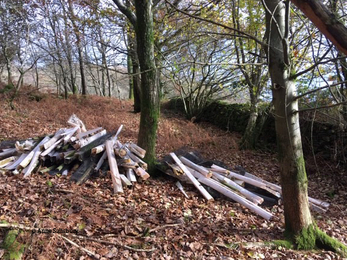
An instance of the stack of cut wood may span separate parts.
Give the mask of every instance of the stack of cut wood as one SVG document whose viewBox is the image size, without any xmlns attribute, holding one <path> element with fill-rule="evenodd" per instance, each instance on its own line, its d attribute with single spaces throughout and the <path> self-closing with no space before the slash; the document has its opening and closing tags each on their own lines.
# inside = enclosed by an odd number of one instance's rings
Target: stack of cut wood
<svg viewBox="0 0 347 260">
<path fill-rule="evenodd" d="M 264 197 L 258 194 L 252 192 L 244 188 L 243 184 L 247 184 L 258 188 L 264 190 L 273 196 L 280 198 L 281 196 L 281 187 L 275 184 L 263 180 L 249 173 L 242 175 L 213 164 L 208 168 L 195 163 L 183 156 L 177 157 L 175 153 L 169 153 L 173 160 L 166 162 L 169 167 L 166 171 L 167 174 L 180 180 L 194 185 L 200 192 L 206 200 L 213 200 L 213 198 L 205 187 L 207 186 L 229 198 L 241 204 L 262 217 L 269 220 L 274 216 L 269 212 L 259 206 L 264 202 Z M 313 198 L 309 198 L 309 202 L 313 209 L 321 212 L 325 212 L 329 206 L 329 204 Z M 178 181 L 177 186 L 187 198 L 187 195 L 184 191 L 182 186 Z"/>
<path fill-rule="evenodd" d="M 134 143 L 125 143 L 124 145 L 118 140 L 118 136 L 123 128 L 123 124 L 118 128 L 117 132 L 109 133 L 104 129 L 100 127 L 87 131 L 82 121 L 77 116 L 72 115 L 68 121 L 71 128 L 58 129 L 55 134 L 42 138 L 39 140 L 31 139 L 20 142 L 18 140 L 12 147 L 0 148 L 0 172 L 11 172 L 15 174 L 22 174 L 26 177 L 35 172 L 46 173 L 53 175 L 59 174 L 64 175 L 71 174 L 71 179 L 80 184 L 86 181 L 93 173 L 103 172 L 110 170 L 115 194 L 123 191 L 123 185 L 128 186 L 137 181 L 135 174 L 142 179 L 146 179 L 150 176 L 146 171 L 148 166 L 142 159 L 144 158 L 146 151 Z"/>
</svg>

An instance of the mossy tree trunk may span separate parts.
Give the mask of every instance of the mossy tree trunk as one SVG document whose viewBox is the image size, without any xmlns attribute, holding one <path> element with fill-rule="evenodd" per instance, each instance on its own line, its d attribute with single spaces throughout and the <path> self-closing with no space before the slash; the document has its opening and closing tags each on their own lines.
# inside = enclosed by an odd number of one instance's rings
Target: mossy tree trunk
<svg viewBox="0 0 347 260">
<path fill-rule="evenodd" d="M 132 80 L 133 85 L 134 103 L 134 112 L 137 113 L 141 112 L 141 84 L 140 71 L 137 56 L 135 55 L 136 56 L 132 56 L 132 67 L 133 77 L 132 75 L 133 81 Z"/>
<path fill-rule="evenodd" d="M 256 126 L 258 115 L 258 102 L 254 100 L 253 101 L 251 97 L 251 100 L 250 116 L 248 120 L 247 126 L 242 138 L 240 146 L 243 149 L 254 149 L 256 144 Z"/>
<path fill-rule="evenodd" d="M 141 72 L 141 109 L 140 128 L 138 138 L 138 144 L 143 147 L 147 151 L 145 159 L 149 166 L 150 170 L 153 169 L 156 157 L 155 149 L 156 141 L 156 133 L 158 124 L 159 112 L 159 92 L 158 85 L 156 81 L 156 71 L 154 51 L 153 17 L 152 14 L 152 0 L 135 0 L 135 5 L 137 21 L 136 27 L 137 47 L 137 52 L 139 60 Z"/>
<path fill-rule="evenodd" d="M 280 0 L 265 0 L 266 22 L 268 45 L 268 54 L 269 70 L 272 82 L 272 90 L 274 109 L 276 133 L 278 148 L 284 210 L 285 220 L 285 227 L 288 237 L 292 239 L 298 249 L 303 249 L 308 250 L 318 247 L 338 252 L 343 256 L 347 256 L 347 247 L 341 243 L 330 237 L 319 229 L 315 224 L 310 212 L 309 208 L 307 188 L 308 184 L 303 154 L 299 122 L 298 103 L 295 94 L 295 85 L 290 79 L 290 65 L 288 40 L 289 28 L 289 13 L 290 9 L 289 2 L 284 2 Z"/>
<path fill-rule="evenodd" d="M 267 37 L 269 46 L 268 53 L 269 70 L 272 82 L 272 89 L 273 101 L 275 112 L 275 122 L 278 147 L 280 169 L 282 188 L 286 231 L 293 237 L 300 234 L 303 229 L 307 228 L 313 224 L 313 220 L 310 213 L 308 200 L 307 187 L 307 179 L 303 154 L 299 122 L 298 103 L 295 97 L 295 84 L 289 79 L 290 73 L 290 66 L 288 56 L 288 20 L 285 12 L 290 9 L 282 0 L 265 0 Z"/>
</svg>

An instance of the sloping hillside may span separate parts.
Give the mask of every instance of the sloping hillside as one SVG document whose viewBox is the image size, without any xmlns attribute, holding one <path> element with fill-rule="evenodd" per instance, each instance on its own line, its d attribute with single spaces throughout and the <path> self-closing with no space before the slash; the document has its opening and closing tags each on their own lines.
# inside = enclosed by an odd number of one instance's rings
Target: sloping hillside
<svg viewBox="0 0 347 260">
<path fill-rule="evenodd" d="M 185 198 L 175 186 L 175 180 L 166 177 L 152 178 L 142 183 L 138 183 L 121 195 L 113 195 L 112 184 L 110 176 L 88 180 L 84 185 L 78 186 L 70 182 L 68 177 L 33 174 L 28 180 L 16 175 L 0 174 L 0 222 L 18 223 L 29 229 L 20 234 L 17 241 L 28 246 L 24 248 L 23 259 L 129 259 L 244 259 L 248 258 L 267 259 L 277 258 L 282 259 L 331 259 L 339 257 L 331 252 L 298 252 L 281 248 L 260 247 L 256 242 L 260 242 L 283 238 L 283 209 L 281 205 L 269 209 L 277 216 L 271 221 L 264 220 L 238 204 L 218 197 L 214 202 L 207 203 L 193 187 L 184 186 L 190 198 Z M 73 112 L 83 121 L 88 129 L 101 126 L 110 131 L 118 128 L 120 124 L 125 125 L 119 139 L 124 142 L 129 140 L 136 141 L 140 115 L 132 113 L 132 103 L 111 98 L 103 98 L 94 96 L 82 97 L 75 97 L 65 100 L 49 95 L 40 95 L 41 99 L 37 102 L 32 94 L 21 95 L 14 101 L 15 109 L 11 111 L 5 95 L 0 94 L 0 141 L 24 139 L 54 133 L 58 128 L 67 126 L 66 122 Z M 222 161 L 232 168 L 240 164 L 248 171 L 266 180 L 278 183 L 278 167 L 275 154 L 262 151 L 241 151 L 237 148 L 240 135 L 223 131 L 209 124 L 195 124 L 186 120 L 180 115 L 163 108 L 159 125 L 157 151 L 159 157 L 184 146 L 199 151 L 205 158 Z M 346 173 L 340 172 L 330 166 L 323 165 L 325 170 L 318 174 L 313 167 L 309 166 L 309 190 L 310 196 L 330 202 L 331 206 L 325 215 L 315 215 L 318 225 L 329 234 L 347 244 L 347 196 Z M 0 241 L 5 236 L 5 229 L 0 230 Z M 40 228 L 40 232 L 29 231 L 33 227 Z M 246 247 L 240 242 L 253 242 Z M 0 249 L 0 258 L 4 251 Z"/>
</svg>

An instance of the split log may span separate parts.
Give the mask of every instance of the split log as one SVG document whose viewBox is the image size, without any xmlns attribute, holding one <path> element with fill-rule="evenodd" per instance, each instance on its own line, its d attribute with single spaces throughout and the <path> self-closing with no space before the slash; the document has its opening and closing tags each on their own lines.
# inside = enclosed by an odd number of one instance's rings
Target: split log
<svg viewBox="0 0 347 260">
<path fill-rule="evenodd" d="M 193 184 L 201 193 L 205 198 L 207 200 L 213 200 L 213 198 L 206 190 L 195 178 L 190 172 L 187 168 L 174 153 L 170 153 L 170 155 L 178 165 L 184 172 L 188 177 Z"/>
<path fill-rule="evenodd" d="M 210 187 L 224 195 L 239 203 L 243 205 L 255 213 L 259 215 L 267 220 L 270 220 L 273 216 L 273 215 L 260 207 L 235 193 L 228 187 L 224 185 L 217 181 L 210 178 L 207 178 L 200 173 L 194 170 L 191 170 L 192 174 L 198 179 L 198 181 Z"/>
<path fill-rule="evenodd" d="M 130 158 L 132 160 L 145 170 L 149 169 L 148 168 L 148 167 L 147 163 L 146 163 L 138 157 L 132 153 L 132 152 L 128 150 L 127 153 L 127 154 Z"/>
<path fill-rule="evenodd" d="M 67 129 L 59 129 L 51 139 L 47 141 L 43 144 L 42 143 L 42 148 L 43 150 L 47 150 L 49 148 L 58 141 L 63 133 L 65 133 L 65 130 Z"/>
<path fill-rule="evenodd" d="M 167 169 L 165 172 L 165 174 L 166 174 L 179 180 L 182 182 L 192 184 L 192 183 L 186 174 L 178 175 L 171 169 Z"/>
<path fill-rule="evenodd" d="M 142 178 L 144 180 L 148 179 L 150 176 L 143 168 L 139 167 L 135 168 L 135 170 L 136 174 Z"/>
<path fill-rule="evenodd" d="M 114 188 L 114 193 L 123 193 L 123 189 L 118 169 L 113 147 L 113 141 L 109 140 L 105 142 L 106 151 L 108 156 L 108 160 L 110 168 L 111 175 Z"/>
<path fill-rule="evenodd" d="M 68 120 L 67 123 L 72 126 L 74 127 L 78 126 L 79 127 L 79 131 L 86 132 L 86 128 L 83 122 L 74 114 L 72 114 Z"/>
<path fill-rule="evenodd" d="M 58 140 L 47 149 L 39 155 L 42 157 L 44 157 L 53 151 L 53 149 L 54 149 L 64 140 L 60 139 Z"/>
<path fill-rule="evenodd" d="M 263 183 L 267 186 L 273 190 L 281 193 L 282 191 L 280 186 L 275 184 L 262 179 L 254 175 L 247 172 L 246 172 L 244 176 L 247 177 L 252 178 L 259 181 Z"/>
<path fill-rule="evenodd" d="M 238 185 L 238 184 L 222 175 L 217 173 L 213 173 L 213 177 L 214 177 L 220 181 L 222 183 L 227 185 L 236 190 L 241 194 L 251 201 L 256 204 L 262 204 L 264 200 L 264 199 L 259 196 L 256 195 L 242 187 Z"/>
<path fill-rule="evenodd" d="M 204 176 L 208 178 L 212 177 L 212 172 L 203 167 L 196 164 L 186 158 L 182 156 L 179 157 L 182 162 L 182 163 L 191 168 L 199 172 Z"/>
<path fill-rule="evenodd" d="M 146 153 L 146 151 L 144 149 L 133 143 L 132 143 L 128 144 L 128 146 L 129 150 L 141 158 L 144 158 Z"/>
<path fill-rule="evenodd" d="M 45 137 L 44 137 L 26 157 L 19 165 L 19 167 L 24 168 L 28 165 L 34 156 L 36 157 L 35 160 L 38 161 L 38 156 L 40 155 L 41 151 L 41 147 L 45 145 L 45 143 L 52 139 L 47 136 Z"/>
</svg>

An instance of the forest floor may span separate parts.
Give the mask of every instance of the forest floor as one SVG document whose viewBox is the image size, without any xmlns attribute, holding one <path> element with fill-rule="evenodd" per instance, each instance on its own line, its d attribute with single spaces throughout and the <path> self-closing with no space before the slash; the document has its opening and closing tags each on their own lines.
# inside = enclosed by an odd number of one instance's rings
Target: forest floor
<svg viewBox="0 0 347 260">
<path fill-rule="evenodd" d="M 22 259 L 93 259 L 83 249 L 89 250 L 99 259 L 312 259 L 340 259 L 339 255 L 326 251 L 296 251 L 280 247 L 276 248 L 264 247 L 261 242 L 284 238 L 284 221 L 282 205 L 266 208 L 276 216 L 268 222 L 237 203 L 221 198 L 207 203 L 193 186 L 184 186 L 190 198 L 185 198 L 175 185 L 175 180 L 165 177 L 153 178 L 137 183 L 122 194 L 114 195 L 110 176 L 88 180 L 85 184 L 78 186 L 70 181 L 68 177 L 34 174 L 25 179 L 20 175 L 0 174 L 0 222 L 18 223 L 29 228 L 41 228 L 40 232 L 23 231 L 19 236 L 18 241 L 26 245 Z M 83 121 L 88 130 L 100 126 L 110 131 L 117 129 L 121 124 L 125 125 L 119 137 L 122 142 L 131 141 L 136 142 L 140 115 L 132 113 L 132 102 L 94 96 L 82 97 L 74 97 L 64 100 L 47 94 L 38 102 L 32 99 L 30 95 L 21 95 L 14 101 L 15 109 L 11 110 L 5 96 L 0 93 L 0 142 L 6 140 L 20 140 L 54 133 L 58 128 L 67 127 L 67 120 L 74 113 Z M 268 181 L 279 183 L 279 168 L 275 154 L 268 151 L 242 151 L 238 149 L 239 134 L 227 132 L 207 123 L 192 123 L 180 115 L 163 107 L 158 130 L 157 153 L 159 158 L 181 147 L 188 147 L 201 153 L 205 158 L 222 161 L 230 167 L 241 165 L 249 172 Z M 324 214 L 313 213 L 318 227 L 347 245 L 347 173 L 333 163 L 316 158 L 319 164 L 318 169 L 308 158 L 307 163 L 310 196 L 331 203 L 329 210 Z M 0 243 L 4 236 L 4 228 L 0 232 Z M 76 243 L 80 248 L 68 242 L 65 238 Z M 0 249 L 0 259 L 4 251 Z"/>
</svg>

